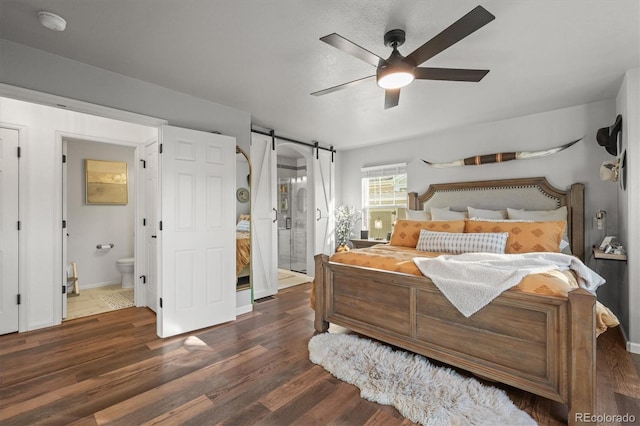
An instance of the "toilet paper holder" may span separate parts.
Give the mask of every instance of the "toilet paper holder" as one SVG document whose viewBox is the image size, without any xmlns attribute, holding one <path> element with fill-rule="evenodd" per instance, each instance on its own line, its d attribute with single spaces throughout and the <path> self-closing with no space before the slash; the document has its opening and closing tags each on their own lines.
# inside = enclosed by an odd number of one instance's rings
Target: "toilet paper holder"
<svg viewBox="0 0 640 426">
<path fill-rule="evenodd" d="M 98 249 L 110 249 L 115 247 L 115 244 L 111 243 L 109 244 L 99 244 L 95 247 Z"/>
</svg>

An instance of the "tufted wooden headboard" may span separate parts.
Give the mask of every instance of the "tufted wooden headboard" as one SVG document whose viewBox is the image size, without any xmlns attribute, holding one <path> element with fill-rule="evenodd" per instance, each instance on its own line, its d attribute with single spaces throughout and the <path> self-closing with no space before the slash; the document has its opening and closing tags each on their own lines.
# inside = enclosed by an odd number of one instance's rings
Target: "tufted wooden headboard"
<svg viewBox="0 0 640 426">
<path fill-rule="evenodd" d="M 554 187 L 543 177 L 463 182 L 436 184 L 430 185 L 426 192 L 420 195 L 415 192 L 409 193 L 409 208 L 413 210 L 428 210 L 435 207 L 450 207 L 451 210 L 466 211 L 467 206 L 484 209 L 503 209 L 510 208 L 530 210 L 553 210 L 565 205 L 568 211 L 567 224 L 567 232 L 571 246 L 571 252 L 580 259 L 584 261 L 585 257 L 584 236 L 584 184 L 578 183 L 572 184 L 568 190 L 562 190 Z"/>
</svg>

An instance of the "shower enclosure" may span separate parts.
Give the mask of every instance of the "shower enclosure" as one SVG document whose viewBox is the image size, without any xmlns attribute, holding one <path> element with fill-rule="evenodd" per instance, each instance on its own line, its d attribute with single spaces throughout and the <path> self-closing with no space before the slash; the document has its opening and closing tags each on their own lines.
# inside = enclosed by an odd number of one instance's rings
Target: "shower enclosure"
<svg viewBox="0 0 640 426">
<path fill-rule="evenodd" d="M 278 196 L 277 200 L 278 220 L 278 268 L 305 273 L 307 268 L 307 193 L 307 170 L 304 158 L 292 150 L 284 150 L 279 148 L 277 166 Z"/>
</svg>

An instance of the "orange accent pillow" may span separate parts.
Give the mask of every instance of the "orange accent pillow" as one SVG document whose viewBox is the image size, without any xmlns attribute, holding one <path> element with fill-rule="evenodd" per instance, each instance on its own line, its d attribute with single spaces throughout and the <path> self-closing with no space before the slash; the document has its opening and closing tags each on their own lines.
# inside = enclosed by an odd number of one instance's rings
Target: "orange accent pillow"
<svg viewBox="0 0 640 426">
<path fill-rule="evenodd" d="M 466 220 L 465 232 L 479 233 L 488 232 L 509 232 L 509 237 L 505 249 L 505 253 L 553 252 L 560 252 L 560 244 L 566 223 L 565 221 L 549 222 L 490 221 Z"/>
<path fill-rule="evenodd" d="M 465 220 L 449 221 L 424 221 L 402 220 L 398 220 L 396 224 L 391 238 L 390 245 L 415 248 L 419 239 L 421 229 L 438 232 L 444 232 L 461 233 L 465 231 Z"/>
</svg>

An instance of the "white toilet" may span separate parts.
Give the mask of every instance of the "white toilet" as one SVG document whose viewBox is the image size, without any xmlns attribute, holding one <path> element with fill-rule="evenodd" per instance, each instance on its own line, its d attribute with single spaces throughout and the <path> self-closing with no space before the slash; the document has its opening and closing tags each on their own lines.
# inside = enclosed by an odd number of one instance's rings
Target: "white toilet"
<svg viewBox="0 0 640 426">
<path fill-rule="evenodd" d="M 121 283 L 122 288 L 133 288 L 134 284 L 134 257 L 124 258 L 116 260 L 116 267 L 121 274 L 122 278 Z"/>
</svg>

